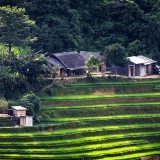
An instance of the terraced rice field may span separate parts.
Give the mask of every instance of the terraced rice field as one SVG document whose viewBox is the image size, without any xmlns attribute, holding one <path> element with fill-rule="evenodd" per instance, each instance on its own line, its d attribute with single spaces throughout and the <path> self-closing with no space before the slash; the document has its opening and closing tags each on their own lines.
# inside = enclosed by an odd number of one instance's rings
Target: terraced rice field
<svg viewBox="0 0 160 160">
<path fill-rule="evenodd" d="M 42 100 L 41 115 L 42 124 L 38 124 L 31 128 L 0 128 L 0 159 L 38 159 L 73 160 L 71 159 L 80 160 L 90 160 L 94 159 L 99 160 L 138 160 L 142 157 L 150 155 L 160 155 L 160 92 L 151 92 L 126 94 L 112 94 L 90 95 L 76 95 L 54 96 L 41 97 Z M 160 85 L 160 82 L 156 80 L 156 85 Z M 142 85 L 147 85 L 147 81 Z M 93 85 L 89 84 L 90 88 Z M 117 85 L 122 84 L 118 82 Z"/>
</svg>

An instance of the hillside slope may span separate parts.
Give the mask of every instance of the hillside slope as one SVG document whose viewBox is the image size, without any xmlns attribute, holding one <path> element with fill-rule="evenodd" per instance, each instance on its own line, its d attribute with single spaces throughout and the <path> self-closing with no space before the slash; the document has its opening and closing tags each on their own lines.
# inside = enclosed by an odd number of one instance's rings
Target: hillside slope
<svg viewBox="0 0 160 160">
<path fill-rule="evenodd" d="M 65 86 L 65 95 L 54 96 L 48 96 L 40 97 L 42 101 L 41 114 L 40 113 L 42 124 L 38 124 L 33 127 L 13 128 L 0 128 L 0 159 L 61 159 L 69 160 L 73 159 L 80 160 L 84 159 L 115 160 L 128 160 L 139 159 L 141 157 L 160 154 L 160 104 L 159 96 L 160 94 L 157 89 L 160 84 L 160 80 L 152 80 L 148 81 L 121 82 L 85 83 L 77 83 Z M 112 90 L 112 92 L 106 92 Z"/>
</svg>

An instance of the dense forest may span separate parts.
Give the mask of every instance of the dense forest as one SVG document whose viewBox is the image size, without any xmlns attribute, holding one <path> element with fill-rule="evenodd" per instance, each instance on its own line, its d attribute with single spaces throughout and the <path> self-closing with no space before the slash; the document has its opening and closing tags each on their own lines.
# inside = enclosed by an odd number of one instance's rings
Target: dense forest
<svg viewBox="0 0 160 160">
<path fill-rule="evenodd" d="M 33 36 L 37 37 L 37 41 L 34 42 L 31 46 L 34 51 L 42 50 L 44 54 L 45 53 L 52 54 L 58 52 L 70 51 L 74 50 L 81 51 L 79 50 L 92 51 L 99 51 L 104 52 L 104 47 L 113 44 L 118 43 L 126 48 L 128 55 L 135 55 L 142 54 L 152 58 L 160 62 L 160 35 L 159 37 L 160 31 L 160 0 L 86 0 L 17 0 L 0 0 L 0 6 L 17 6 L 20 8 L 25 8 L 28 15 L 30 19 L 36 21 L 36 28 L 32 32 Z"/>
<path fill-rule="evenodd" d="M 80 0 L 1 0 L 0 3 L 0 91 L 1 89 L 0 96 L 8 99 L 13 97 L 17 100 L 17 96 L 23 94 L 31 88 L 37 91 L 41 89 L 42 82 L 40 80 L 42 71 L 46 74 L 48 71 L 45 56 L 55 53 L 71 51 L 99 51 L 104 53 L 104 57 L 108 48 L 116 51 L 118 55 L 121 54 L 119 57 L 138 55 L 144 55 L 155 60 L 160 64 L 160 0 Z M 55 70 L 50 75 L 53 79 L 55 76 Z M 119 62 L 117 57 L 118 64 L 124 64 L 122 60 Z"/>
</svg>

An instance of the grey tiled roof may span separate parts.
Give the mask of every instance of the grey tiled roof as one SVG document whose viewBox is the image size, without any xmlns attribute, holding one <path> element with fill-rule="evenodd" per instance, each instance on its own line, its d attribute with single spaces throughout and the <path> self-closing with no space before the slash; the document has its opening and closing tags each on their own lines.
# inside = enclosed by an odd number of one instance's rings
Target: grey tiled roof
<svg viewBox="0 0 160 160">
<path fill-rule="evenodd" d="M 84 51 L 80 51 L 80 55 L 86 60 L 87 60 L 91 57 L 89 56 L 93 56 L 91 55 L 95 56 L 97 59 L 100 54 L 100 52 L 90 52 Z"/>
<path fill-rule="evenodd" d="M 48 62 L 54 66 L 56 67 L 57 66 L 61 69 L 62 68 L 66 69 L 66 67 L 60 62 L 54 58 L 52 57 L 48 57 L 46 58 L 47 62 Z"/>
<path fill-rule="evenodd" d="M 61 62 L 61 66 L 65 66 L 65 68 L 72 69 L 76 69 L 85 68 L 85 61 L 84 59 L 78 52 L 74 51 L 72 52 L 68 52 L 58 53 L 52 54 L 54 55 L 50 56 L 56 60 L 55 63 L 57 62 L 60 65 Z"/>
</svg>

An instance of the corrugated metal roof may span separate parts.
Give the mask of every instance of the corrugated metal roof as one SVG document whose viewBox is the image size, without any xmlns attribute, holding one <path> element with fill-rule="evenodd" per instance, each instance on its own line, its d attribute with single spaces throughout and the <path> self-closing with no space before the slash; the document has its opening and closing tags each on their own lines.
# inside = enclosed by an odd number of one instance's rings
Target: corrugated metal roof
<svg viewBox="0 0 160 160">
<path fill-rule="evenodd" d="M 141 55 L 140 55 L 138 56 L 127 57 L 130 61 L 136 64 L 143 64 L 145 65 L 154 63 L 158 62 L 151 59 Z"/>
</svg>

